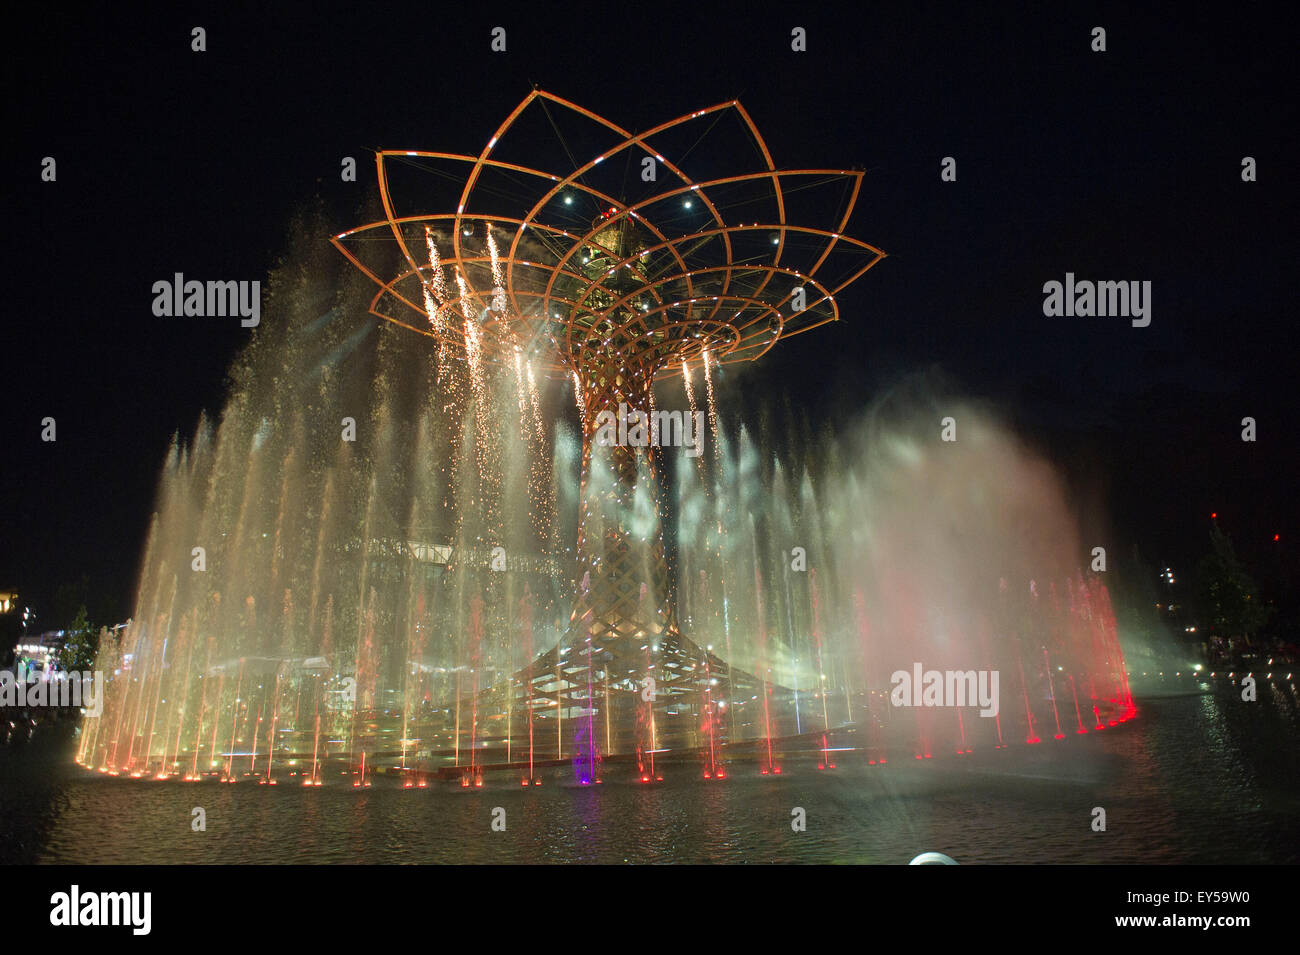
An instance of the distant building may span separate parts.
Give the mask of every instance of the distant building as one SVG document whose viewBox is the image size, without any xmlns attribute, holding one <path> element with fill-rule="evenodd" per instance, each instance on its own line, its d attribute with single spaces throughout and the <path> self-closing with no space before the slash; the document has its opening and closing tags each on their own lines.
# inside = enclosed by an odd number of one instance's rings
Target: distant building
<svg viewBox="0 0 1300 955">
<path fill-rule="evenodd" d="M 42 672 L 52 669 L 57 663 L 59 655 L 66 642 L 65 630 L 45 632 L 39 635 L 27 634 L 22 635 L 13 649 L 16 663 L 20 663 L 23 670 L 31 670 Z"/>
</svg>

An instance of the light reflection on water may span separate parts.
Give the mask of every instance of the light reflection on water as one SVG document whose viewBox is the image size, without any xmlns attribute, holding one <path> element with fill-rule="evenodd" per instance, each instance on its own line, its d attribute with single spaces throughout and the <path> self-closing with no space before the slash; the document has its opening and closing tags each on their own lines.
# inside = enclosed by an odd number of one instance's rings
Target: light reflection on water
<svg viewBox="0 0 1300 955">
<path fill-rule="evenodd" d="M 1259 704 L 1245 704 L 1227 693 L 1147 700 L 1136 721 L 1100 734 L 968 757 L 821 772 L 791 762 L 782 778 L 760 777 L 738 764 L 726 781 L 704 782 L 677 767 L 662 785 L 648 787 L 607 777 L 601 787 L 581 788 L 556 780 L 522 791 L 504 778 L 474 792 L 449 785 L 426 789 L 323 787 L 148 783 L 88 775 L 68 764 L 62 753 L 37 747 L 0 752 L 0 860 L 7 862 L 118 863 L 671 863 L 906 862 L 921 851 L 942 851 L 960 862 L 1051 863 L 1293 863 L 1300 860 L 1300 799 L 1291 788 L 1300 776 L 1294 689 L 1262 684 Z M 1094 834 L 1090 827 L 1093 806 L 1105 807 L 1108 831 Z M 207 812 L 207 832 L 191 832 L 191 809 L 199 805 Z M 806 809 L 807 832 L 791 831 L 791 808 Z M 490 831 L 492 808 L 506 809 L 507 831 Z"/>
</svg>

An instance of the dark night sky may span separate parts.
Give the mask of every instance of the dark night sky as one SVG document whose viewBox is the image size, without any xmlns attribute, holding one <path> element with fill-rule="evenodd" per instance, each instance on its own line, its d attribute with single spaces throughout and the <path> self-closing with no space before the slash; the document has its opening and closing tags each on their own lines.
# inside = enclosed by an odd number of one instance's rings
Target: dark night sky
<svg viewBox="0 0 1300 955">
<path fill-rule="evenodd" d="M 993 401 L 1082 488 L 1101 489 L 1119 541 L 1155 563 L 1187 566 L 1205 550 L 1211 509 L 1250 561 L 1275 560 L 1273 533 L 1287 550 L 1300 528 L 1295 492 L 1295 391 L 1296 133 L 1294 43 L 1283 9 L 1200 7 L 1163 15 L 1082 6 L 1011 13 L 909 4 L 828 9 L 694 6 L 684 15 L 657 4 L 534 4 L 526 15 L 499 5 L 416 5 L 401 13 L 360 5 L 342 17 L 309 5 L 307 16 L 174 5 L 129 21 L 103 9 L 81 17 L 50 7 L 28 29 L 7 31 L 4 173 L 8 234 L 0 486 L 0 586 L 17 586 L 50 626 L 54 588 L 87 574 L 103 615 L 126 614 L 161 461 L 173 431 L 191 432 L 201 409 L 220 409 L 228 364 L 250 333 L 234 321 L 154 318 L 150 285 L 179 271 L 201 278 L 262 278 L 283 254 L 290 215 L 318 195 L 347 229 L 374 180 L 368 149 L 409 147 L 474 153 L 534 83 L 636 129 L 738 96 L 764 132 L 779 167 L 856 166 L 870 170 L 851 231 L 891 255 L 840 300 L 847 322 L 792 341 L 765 359 L 762 375 L 818 420 L 849 420 L 900 373 L 938 365 L 969 394 Z M 1154 320 L 1142 330 L 1119 318 L 1044 318 L 1041 285 L 1070 271 L 1082 278 L 1152 280 Z M 510 52 L 489 53 L 489 29 L 506 26 Z M 358 157 L 359 182 L 339 182 L 339 158 Z M 1247 154 L 1259 160 L 1259 182 L 1242 183 L 1239 162 Z M 789 51 L 790 28 L 808 28 L 809 53 Z M 1241 417 L 1259 420 L 1258 444 L 1239 441 Z M 939 159 L 957 157 L 958 182 L 940 182 Z M 207 28 L 208 52 L 190 52 L 190 27 Z M 1108 52 L 1090 52 L 1090 29 L 1107 28 Z M 40 441 L 40 419 L 57 418 L 58 442 Z M 57 158 L 58 182 L 40 182 L 40 161 Z"/>
</svg>

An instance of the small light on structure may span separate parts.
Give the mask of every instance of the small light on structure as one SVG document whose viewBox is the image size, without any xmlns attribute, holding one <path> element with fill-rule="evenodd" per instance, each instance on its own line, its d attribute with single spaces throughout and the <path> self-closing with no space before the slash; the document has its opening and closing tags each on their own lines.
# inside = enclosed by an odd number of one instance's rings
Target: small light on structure
<svg viewBox="0 0 1300 955">
<path fill-rule="evenodd" d="M 573 201 L 572 196 L 566 194 L 564 198 L 564 203 L 567 205 L 571 205 Z"/>
</svg>

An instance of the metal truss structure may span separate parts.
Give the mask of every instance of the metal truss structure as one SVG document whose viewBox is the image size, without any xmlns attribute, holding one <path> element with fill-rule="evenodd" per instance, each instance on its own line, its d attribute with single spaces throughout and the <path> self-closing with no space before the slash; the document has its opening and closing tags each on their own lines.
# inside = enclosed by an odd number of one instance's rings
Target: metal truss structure
<svg viewBox="0 0 1300 955">
<path fill-rule="evenodd" d="M 421 151 L 382 151 L 375 155 L 384 219 L 336 235 L 332 244 L 378 285 L 370 312 L 471 358 L 513 363 L 521 354 L 550 377 L 572 379 L 584 421 L 578 551 L 581 582 L 565 640 L 520 672 L 504 705 L 531 708 L 545 700 L 558 718 L 588 724 L 579 749 L 627 753 L 700 743 L 713 721 L 715 685 L 733 692 L 766 692 L 759 678 L 740 673 L 687 638 L 678 627 L 658 511 L 658 457 L 655 446 L 599 445 L 595 439 L 599 412 L 652 411 L 654 382 L 702 367 L 757 359 L 782 340 L 839 319 L 838 293 L 878 263 L 885 253 L 844 233 L 862 189 L 863 171 L 814 169 L 778 170 L 753 120 L 738 101 L 722 102 L 635 134 L 559 96 L 535 89 L 513 110 L 477 156 Z M 459 183 L 454 213 L 398 207 L 433 176 Z M 697 180 L 685 171 L 696 165 L 706 174 Z"/>
</svg>

